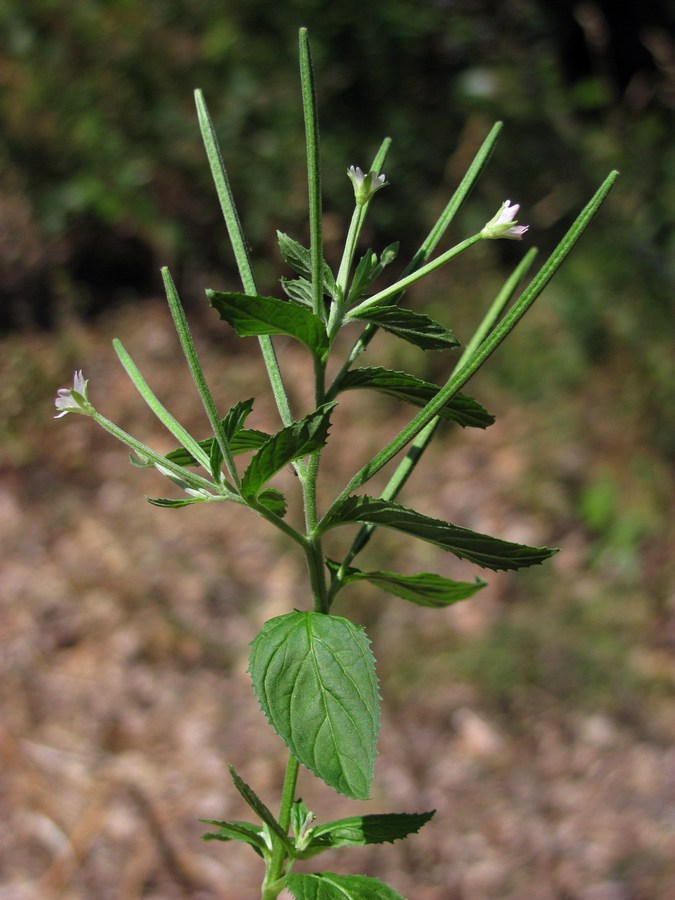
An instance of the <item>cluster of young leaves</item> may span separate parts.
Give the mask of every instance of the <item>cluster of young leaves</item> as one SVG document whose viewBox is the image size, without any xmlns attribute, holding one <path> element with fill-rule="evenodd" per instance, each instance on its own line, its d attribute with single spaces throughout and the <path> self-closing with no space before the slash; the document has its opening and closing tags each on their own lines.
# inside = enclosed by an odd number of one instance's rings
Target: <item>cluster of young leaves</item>
<svg viewBox="0 0 675 900">
<path fill-rule="evenodd" d="M 247 427 L 254 400 L 241 400 L 221 418 L 206 382 L 177 291 L 167 270 L 163 274 L 169 305 L 191 374 L 213 431 L 204 439 L 193 438 L 160 403 L 121 344 L 114 342 L 118 356 L 141 395 L 178 442 L 178 448 L 162 457 L 99 415 L 87 401 L 87 413 L 132 449 L 135 464 L 154 467 L 185 492 L 184 498 L 150 498 L 156 506 L 178 508 L 202 502 L 229 501 L 250 508 L 288 535 L 305 553 L 312 589 L 313 610 L 295 610 L 268 621 L 251 644 L 249 670 L 260 707 L 291 753 L 279 817 L 275 818 L 254 792 L 232 769 L 233 783 L 262 823 L 209 822 L 218 828 L 207 839 L 245 841 L 266 861 L 266 877 L 262 897 L 272 900 L 285 884 L 296 898 L 394 898 L 400 896 L 377 880 L 356 876 L 290 874 L 293 863 L 334 847 L 397 840 L 419 829 L 433 813 L 364 816 L 311 827 L 312 814 L 293 796 L 300 763 L 338 792 L 356 800 L 369 797 L 377 747 L 380 699 L 371 645 L 362 627 L 331 612 L 338 592 L 346 585 L 364 580 L 412 604 L 440 609 L 475 595 L 485 581 L 459 582 L 432 572 L 363 571 L 350 564 L 378 527 L 390 528 L 490 570 L 515 570 L 543 562 L 557 551 L 549 547 L 528 547 L 433 518 L 395 501 L 441 421 L 477 428 L 489 427 L 495 418 L 461 389 L 513 329 L 556 272 L 596 212 L 617 175 L 609 175 L 557 248 L 517 298 L 516 292 L 535 255 L 531 250 L 508 278 L 442 387 L 408 373 L 379 367 L 353 366 L 376 332 L 386 332 L 425 351 L 456 350 L 460 342 L 447 326 L 400 304 L 408 286 L 492 234 L 484 230 L 432 259 L 434 250 L 485 166 L 502 126 L 495 125 L 440 218 L 398 280 L 377 292 L 372 286 L 396 256 L 396 244 L 377 254 L 370 249 L 353 265 L 358 239 L 372 194 L 385 184 L 380 171 L 390 143 L 385 140 L 367 175 L 353 169 L 356 204 L 338 273 L 334 274 L 322 255 L 319 151 L 314 83 L 306 31 L 300 30 L 300 59 L 307 142 L 310 242 L 309 248 L 279 232 L 279 250 L 296 277 L 280 280 L 285 298 L 259 295 L 227 175 L 204 100 L 196 93 L 198 117 L 211 169 L 242 280 L 243 291 L 206 291 L 211 305 L 240 338 L 258 337 L 283 427 L 273 434 Z M 332 411 L 342 394 L 355 388 L 384 393 L 417 409 L 410 422 L 351 478 L 321 517 L 316 506 L 318 460 L 329 437 Z M 300 342 L 311 355 L 316 407 L 297 419 L 291 412 L 272 338 L 283 335 Z M 286 466 L 294 467 L 302 492 L 305 517 L 304 530 L 286 521 L 287 498 L 269 482 Z M 327 384 L 327 362 L 341 327 L 358 326 L 359 336 L 331 384 Z M 360 529 L 341 563 L 324 555 L 323 539 L 330 530 L 357 525 Z M 379 498 L 360 493 L 362 487 L 407 446 L 408 452 Z M 235 458 L 246 451 L 252 456 L 241 474 Z"/>
<path fill-rule="evenodd" d="M 270 867 L 274 850 L 274 839 L 282 844 L 289 862 L 284 882 L 291 894 L 299 900 L 310 898 L 317 900 L 372 900 L 377 897 L 386 900 L 403 900 L 398 893 L 376 878 L 361 876 L 346 876 L 328 872 L 308 874 L 292 874 L 291 869 L 295 861 L 310 859 L 328 850 L 374 844 L 393 843 L 415 833 L 432 818 L 435 812 L 411 813 L 374 814 L 344 818 L 314 825 L 315 816 L 300 799 L 293 801 L 290 812 L 290 834 L 284 830 L 268 808 L 249 785 L 229 766 L 230 773 L 236 789 L 258 818 L 258 823 L 237 820 L 227 821 L 205 819 L 199 820 L 215 828 L 204 835 L 204 840 L 227 842 L 237 840 L 249 845 Z"/>
</svg>

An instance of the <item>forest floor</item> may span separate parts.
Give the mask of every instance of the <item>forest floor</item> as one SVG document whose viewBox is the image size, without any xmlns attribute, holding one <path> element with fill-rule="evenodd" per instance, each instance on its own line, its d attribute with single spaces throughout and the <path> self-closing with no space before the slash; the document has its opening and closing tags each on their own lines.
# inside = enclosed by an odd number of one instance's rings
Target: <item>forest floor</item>
<svg viewBox="0 0 675 900">
<path fill-rule="evenodd" d="M 173 415 L 198 436 L 207 431 L 163 303 L 151 301 L 139 312 L 129 307 L 52 334 L 3 338 L 0 365 L 0 635 L 0 760 L 0 899 L 9 900 L 252 900 L 259 895 L 261 864 L 248 847 L 201 841 L 201 818 L 248 818 L 225 768 L 230 762 L 274 809 L 284 768 L 284 748 L 256 706 L 247 671 L 247 646 L 267 618 L 308 605 L 303 560 L 265 523 L 223 504 L 164 511 L 145 502 L 142 495 L 165 496 L 167 485 L 155 472 L 130 467 L 126 450 L 88 420 L 75 416 L 53 421 L 53 395 L 81 367 L 90 381 L 90 397 L 101 412 L 163 453 L 175 446 L 135 392 L 115 358 L 109 339 L 117 334 Z M 332 852 L 319 860 L 321 868 L 379 876 L 410 900 L 669 900 L 675 896 L 675 632 L 672 501 L 675 476 L 619 412 L 612 372 L 583 392 L 572 392 L 550 416 L 482 376 L 474 395 L 498 416 L 490 430 L 445 431 L 415 475 L 402 500 L 423 512 L 507 539 L 562 547 L 543 568 L 518 574 L 486 574 L 490 585 L 473 599 L 444 611 L 424 610 L 370 589 L 346 591 L 342 610 L 366 626 L 378 663 L 384 715 L 372 799 L 360 804 L 332 794 L 304 771 L 298 791 L 319 820 L 369 812 L 437 810 L 433 821 L 405 843 Z M 405 422 L 409 408 L 354 391 L 338 410 L 322 474 L 326 484 L 341 482 Z M 195 330 L 207 374 L 223 408 L 262 391 L 263 373 L 254 341 L 236 343 L 223 331 L 198 322 Z M 428 570 L 462 578 L 483 574 L 426 545 L 405 543 L 391 534 L 376 536 L 366 553 L 379 567 L 408 572 Z M 305 353 L 284 348 L 284 371 L 300 398 L 307 381 Z M 250 425 L 275 430 L 275 411 L 267 397 L 257 402 Z M 280 485 L 292 493 L 294 476 L 283 472 Z"/>
</svg>

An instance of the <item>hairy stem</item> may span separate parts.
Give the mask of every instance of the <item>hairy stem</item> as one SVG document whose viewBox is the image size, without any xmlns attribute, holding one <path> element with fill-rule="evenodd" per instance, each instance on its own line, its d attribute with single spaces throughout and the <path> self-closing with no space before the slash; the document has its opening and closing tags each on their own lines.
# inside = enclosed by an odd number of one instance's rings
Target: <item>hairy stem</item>
<svg viewBox="0 0 675 900">
<path fill-rule="evenodd" d="M 294 756 L 289 753 L 283 787 L 278 821 L 282 829 L 287 833 L 290 827 L 291 809 L 294 801 L 300 764 Z M 277 841 L 274 846 L 271 861 L 264 882 L 261 896 L 262 900 L 276 900 L 283 887 L 283 877 L 284 865 L 287 858 L 286 850 L 281 842 Z"/>
</svg>

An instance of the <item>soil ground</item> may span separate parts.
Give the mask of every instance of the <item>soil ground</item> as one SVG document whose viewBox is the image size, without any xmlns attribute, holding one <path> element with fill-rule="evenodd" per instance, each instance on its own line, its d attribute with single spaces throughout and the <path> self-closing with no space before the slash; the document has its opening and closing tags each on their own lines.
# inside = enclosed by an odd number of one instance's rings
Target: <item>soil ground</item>
<svg viewBox="0 0 675 900">
<path fill-rule="evenodd" d="M 168 407 L 193 434 L 207 434 L 165 307 L 152 300 L 139 312 L 127 307 L 89 325 L 73 325 L 56 335 L 6 338 L 0 363 L 3 441 L 0 492 L 1 708 L 0 899 L 8 900 L 255 900 L 262 869 L 249 847 L 200 842 L 201 818 L 248 818 L 226 772 L 228 762 L 275 808 L 284 765 L 283 747 L 256 706 L 247 673 L 247 645 L 267 618 L 308 604 L 303 561 L 265 523 L 226 504 L 166 511 L 145 503 L 142 495 L 162 496 L 170 489 L 156 473 L 130 467 L 126 450 L 87 419 L 52 420 L 54 393 L 81 366 L 90 380 L 90 396 L 100 411 L 163 453 L 175 446 L 141 401 L 114 357 L 109 338 L 117 334 Z M 512 540 L 561 546 L 562 552 L 539 572 L 487 575 L 489 586 L 472 600 L 442 612 L 423 610 L 371 590 L 345 592 L 345 611 L 366 626 L 377 658 L 384 707 L 373 799 L 361 805 L 336 796 L 303 772 L 298 791 L 320 820 L 364 812 L 437 810 L 434 820 L 406 843 L 333 852 L 320 859 L 322 869 L 379 876 L 410 900 L 669 900 L 675 896 L 675 618 L 670 533 L 659 516 L 672 499 L 673 474 L 627 433 L 606 386 L 568 400 L 567 419 L 578 423 L 568 432 L 533 427 L 529 405 L 483 382 L 478 398 L 499 417 L 492 429 L 445 433 L 414 477 L 403 500 L 421 511 Z M 338 412 L 323 472 L 326 483 L 349 476 L 410 411 L 378 397 L 354 396 Z M 262 391 L 263 373 L 253 342 L 237 344 L 221 330 L 194 328 L 212 388 L 224 407 Z M 483 574 L 424 545 L 406 544 L 390 535 L 378 535 L 366 553 L 377 566 L 411 572 L 427 569 L 458 578 Z M 618 486 L 617 507 L 645 524 L 628 535 L 602 520 L 602 485 Z M 307 378 L 303 352 L 284 349 L 284 367 L 299 397 Z M 275 429 L 275 412 L 267 398 L 256 403 L 253 426 Z M 631 474 L 637 459 L 650 467 L 647 482 Z M 603 404 L 608 412 L 600 426 L 589 411 Z M 280 486 L 292 493 L 294 476 L 283 472 Z"/>
</svg>

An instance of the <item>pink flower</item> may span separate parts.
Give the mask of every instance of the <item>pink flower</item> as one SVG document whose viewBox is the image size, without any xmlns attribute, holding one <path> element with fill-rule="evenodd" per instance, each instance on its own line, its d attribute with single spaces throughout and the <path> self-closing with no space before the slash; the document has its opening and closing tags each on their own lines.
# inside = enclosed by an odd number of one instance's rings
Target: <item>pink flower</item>
<svg viewBox="0 0 675 900">
<path fill-rule="evenodd" d="M 526 225 L 518 225 L 515 218 L 520 208 L 519 204 L 510 205 L 510 200 L 506 200 L 502 205 L 497 213 L 483 228 L 481 232 L 481 236 L 488 239 L 495 239 L 504 238 L 520 240 L 530 227 Z"/>
<path fill-rule="evenodd" d="M 387 184 L 386 179 L 384 174 L 378 174 L 372 171 L 365 175 L 361 169 L 352 165 L 348 170 L 348 176 L 353 183 L 356 201 L 358 205 L 362 205 L 366 203 L 375 192 Z"/>
<path fill-rule="evenodd" d="M 82 370 L 78 370 L 74 374 L 73 388 L 62 388 L 58 390 L 55 402 L 55 408 L 60 411 L 54 417 L 59 418 L 70 412 L 74 412 L 89 415 L 91 414 L 92 408 L 87 399 L 88 384 L 88 380 L 83 377 Z"/>
</svg>

